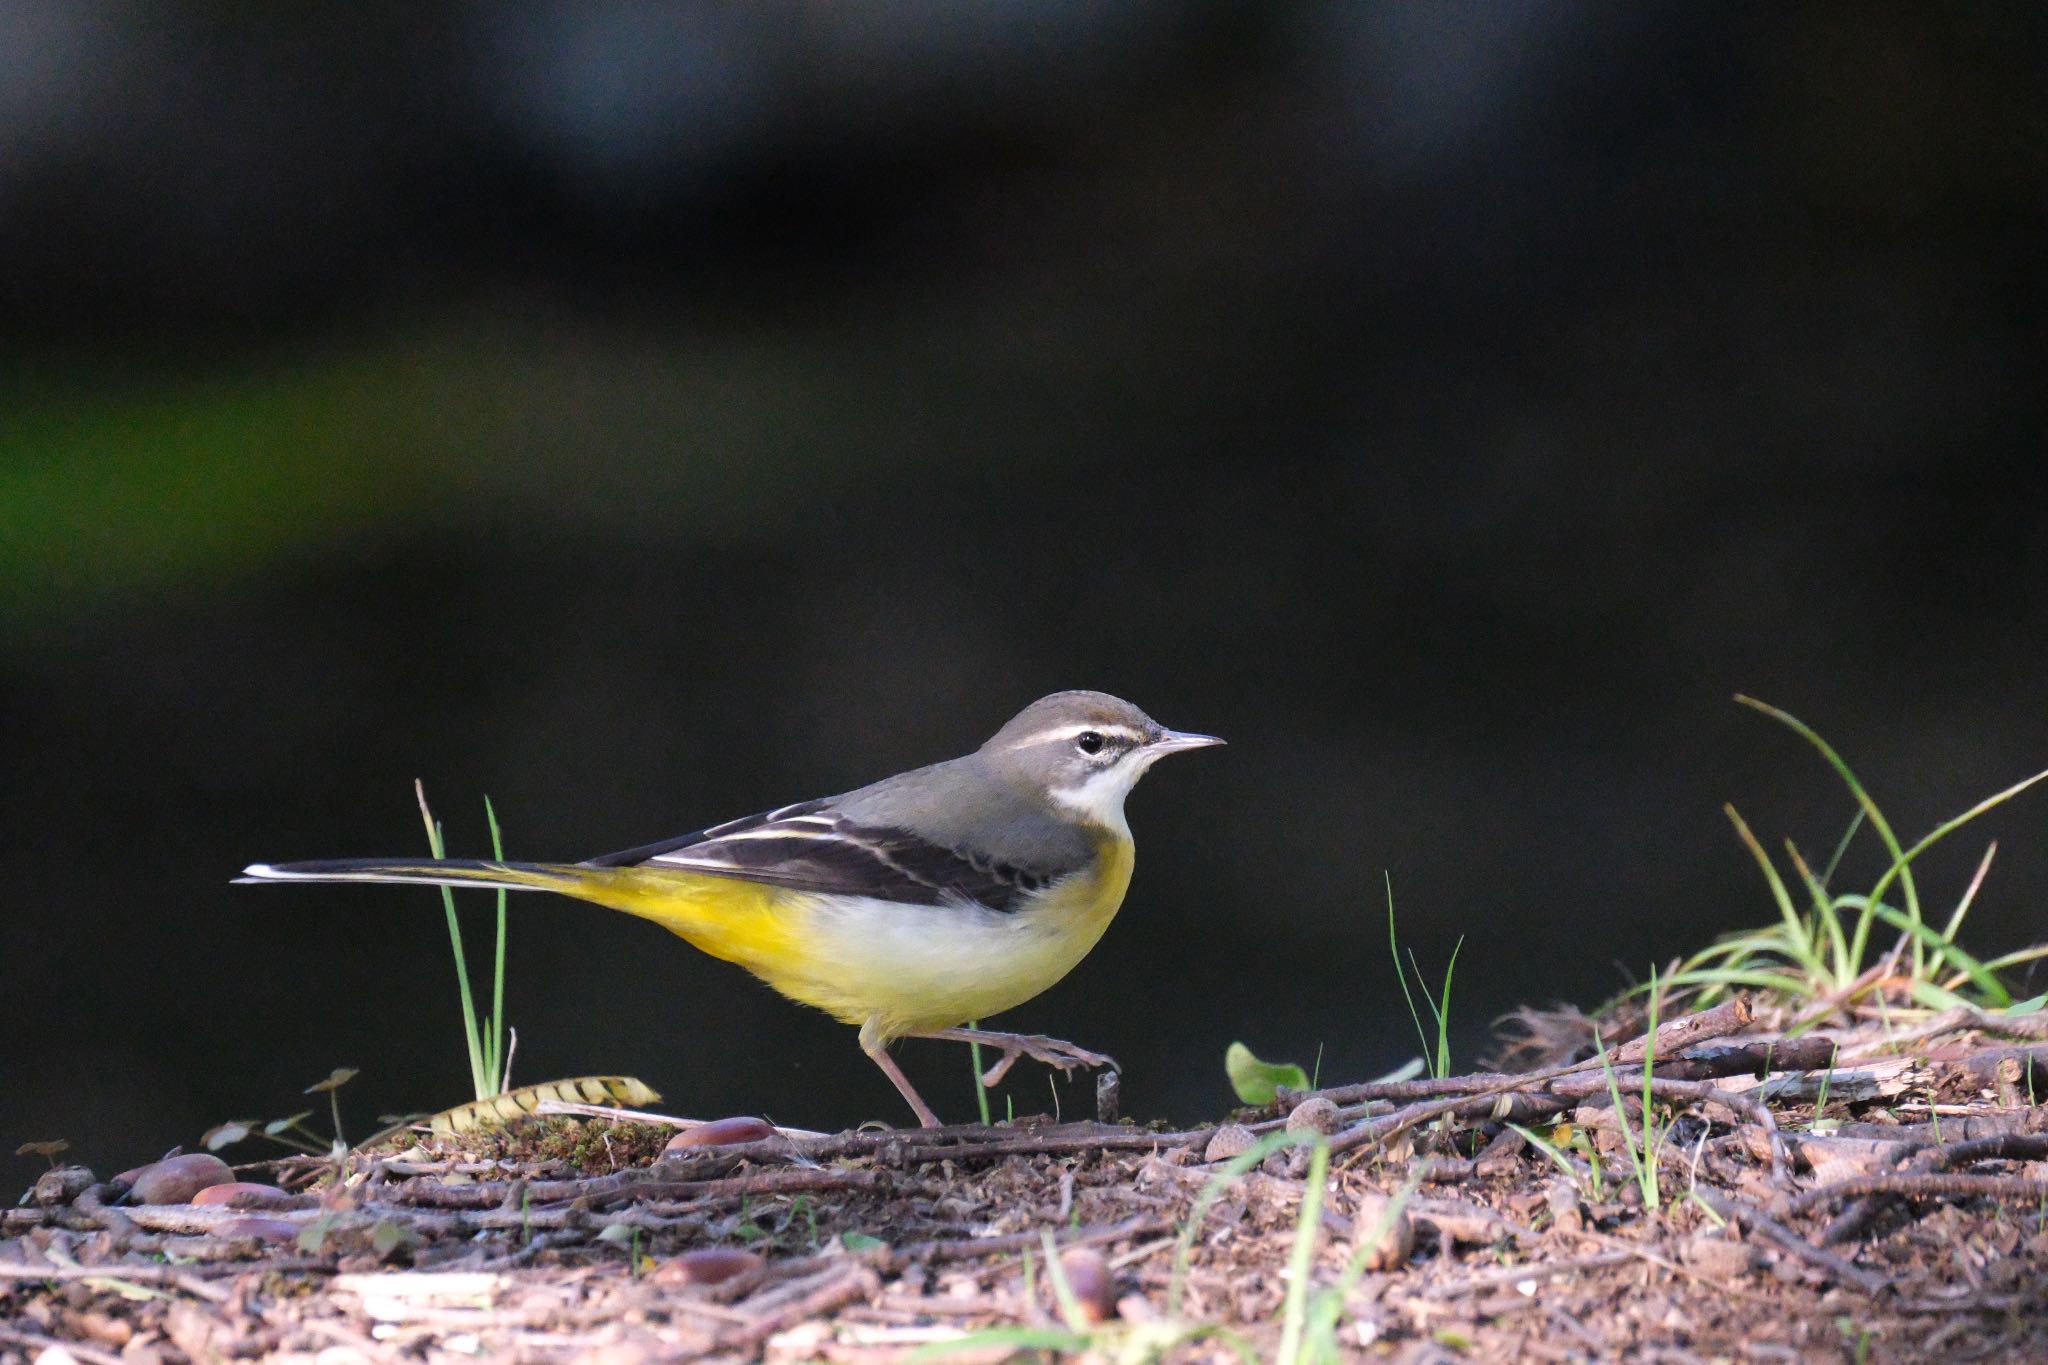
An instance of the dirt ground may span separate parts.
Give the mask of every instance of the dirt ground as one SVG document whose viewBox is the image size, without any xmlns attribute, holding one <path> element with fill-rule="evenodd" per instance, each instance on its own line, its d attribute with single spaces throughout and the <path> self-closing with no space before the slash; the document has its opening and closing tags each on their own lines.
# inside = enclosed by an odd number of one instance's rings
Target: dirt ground
<svg viewBox="0 0 2048 1365">
<path fill-rule="evenodd" d="M 1787 1040 L 1738 1000 L 1666 1023 L 1655 1041 L 1656 1208 L 1650 1208 L 1627 1147 L 1641 1131 L 1644 1040 L 1613 1050 L 1622 1119 L 1600 1063 L 1555 1059 L 1533 1071 L 1338 1087 L 1193 1131 L 1054 1122 L 789 1137 L 750 1122 L 695 1132 L 698 1145 L 661 1155 L 672 1126 L 557 1116 L 462 1139 L 412 1134 L 345 1163 L 299 1158 L 236 1169 L 236 1179 L 278 1186 L 212 1203 L 170 1202 L 184 1190 L 57 1166 L 0 1222 L 0 1361 L 92 1362 L 473 1360 L 992 1361 L 1048 1350 L 1121 1360 L 1750 1360 L 2048 1360 L 2048 1105 L 2048 1052 L 2040 1019 L 1956 1011 L 1904 1027 L 1896 1016 Z M 1301 1216 L 1319 1141 L 1328 1161 L 1318 1215 Z M 1300 1145 L 1239 1156 L 1258 1137 L 1292 1128 Z M 1514 1124 L 1548 1137 L 1555 1154 L 1535 1147 Z"/>
</svg>

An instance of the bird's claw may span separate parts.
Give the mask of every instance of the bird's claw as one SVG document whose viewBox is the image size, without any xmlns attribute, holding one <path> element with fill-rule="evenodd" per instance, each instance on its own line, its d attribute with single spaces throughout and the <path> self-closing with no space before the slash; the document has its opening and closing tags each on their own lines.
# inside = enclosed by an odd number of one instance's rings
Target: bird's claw
<svg viewBox="0 0 2048 1365">
<path fill-rule="evenodd" d="M 1041 1035 L 1011 1035 L 1009 1040 L 1001 1044 L 1001 1057 L 980 1079 L 985 1088 L 994 1088 L 1020 1058 L 1026 1056 L 1067 1074 L 1078 1067 L 1117 1069 L 1113 1058 L 1061 1040 Z"/>
</svg>

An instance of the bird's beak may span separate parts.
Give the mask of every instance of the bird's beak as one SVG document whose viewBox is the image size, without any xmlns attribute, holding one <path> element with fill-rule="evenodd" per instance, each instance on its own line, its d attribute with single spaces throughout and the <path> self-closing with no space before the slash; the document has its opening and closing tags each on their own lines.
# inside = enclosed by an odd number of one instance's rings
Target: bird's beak
<svg viewBox="0 0 2048 1365">
<path fill-rule="evenodd" d="M 1144 748 L 1155 756 L 1177 751 L 1225 745 L 1225 740 L 1215 736 L 1188 732 L 1166 731 L 1159 737 L 1148 742 Z"/>
</svg>

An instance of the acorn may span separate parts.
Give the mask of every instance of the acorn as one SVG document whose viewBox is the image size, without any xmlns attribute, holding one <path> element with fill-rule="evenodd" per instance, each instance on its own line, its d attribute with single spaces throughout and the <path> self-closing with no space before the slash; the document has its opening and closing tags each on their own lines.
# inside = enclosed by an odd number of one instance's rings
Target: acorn
<svg viewBox="0 0 2048 1365">
<path fill-rule="evenodd" d="M 1206 1147 L 1203 1160 L 1207 1163 L 1219 1162 L 1241 1155 L 1252 1148 L 1256 1140 L 1248 1128 L 1235 1124 L 1226 1124 L 1215 1130 Z"/>
<path fill-rule="evenodd" d="M 1302 1100 L 1289 1114 L 1285 1125 L 1288 1132 L 1297 1134 L 1316 1133 L 1327 1135 L 1335 1132 L 1339 1125 L 1337 1105 L 1328 1098 L 1317 1096 Z"/>
</svg>

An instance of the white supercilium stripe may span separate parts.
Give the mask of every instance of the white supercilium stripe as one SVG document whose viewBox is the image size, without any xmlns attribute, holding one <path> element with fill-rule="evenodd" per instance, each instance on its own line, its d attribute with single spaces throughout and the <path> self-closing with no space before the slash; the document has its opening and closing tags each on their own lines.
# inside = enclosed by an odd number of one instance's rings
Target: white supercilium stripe
<svg viewBox="0 0 2048 1365">
<path fill-rule="evenodd" d="M 1143 743 L 1146 737 L 1140 732 L 1124 725 L 1082 722 L 1054 727 L 1032 733 L 1006 746 L 1007 749 L 1016 749 L 1056 740 L 1074 738 L 1091 731 L 1105 736 L 1116 737 L 1134 744 Z"/>
</svg>

